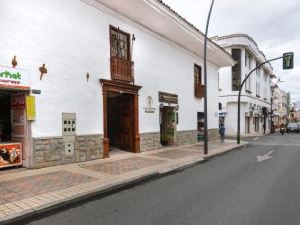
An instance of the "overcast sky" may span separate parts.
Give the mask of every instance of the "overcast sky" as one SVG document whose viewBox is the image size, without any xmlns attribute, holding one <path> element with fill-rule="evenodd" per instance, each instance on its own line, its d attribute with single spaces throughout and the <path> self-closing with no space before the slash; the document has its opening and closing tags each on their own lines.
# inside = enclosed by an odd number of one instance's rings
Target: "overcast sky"
<svg viewBox="0 0 300 225">
<path fill-rule="evenodd" d="M 268 59 L 280 56 L 285 52 L 293 51 L 295 54 L 295 64 L 293 70 L 287 71 L 282 71 L 282 61 L 279 60 L 272 63 L 275 75 L 285 82 L 280 83 L 280 87 L 286 91 L 290 91 L 293 99 L 300 100 L 300 69 L 298 65 L 300 65 L 300 1 L 298 0 L 215 0 L 215 2 L 211 18 L 209 32 L 209 36 L 213 36 L 217 35 L 221 36 L 234 33 L 244 33 L 249 35 L 254 38 L 260 48 L 265 54 Z M 207 18 L 208 11 L 210 6 L 211 0 L 164 0 L 164 2 L 170 6 L 194 25 L 204 32 Z"/>
</svg>

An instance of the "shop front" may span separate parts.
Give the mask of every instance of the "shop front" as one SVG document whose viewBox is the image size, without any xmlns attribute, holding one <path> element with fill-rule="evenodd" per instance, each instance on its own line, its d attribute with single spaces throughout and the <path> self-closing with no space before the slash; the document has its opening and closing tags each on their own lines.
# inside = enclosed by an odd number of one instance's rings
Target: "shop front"
<svg viewBox="0 0 300 225">
<path fill-rule="evenodd" d="M 177 133 L 178 115 L 177 110 L 178 112 L 178 97 L 177 95 L 164 92 L 159 92 L 160 112 L 160 141 L 162 146 L 166 146 L 173 145 L 177 143 Z"/>
<path fill-rule="evenodd" d="M 24 166 L 28 163 L 29 155 L 29 147 L 30 143 L 29 126 L 27 114 L 27 106 L 26 102 L 28 93 L 30 88 L 29 85 L 29 72 L 25 70 L 13 69 L 15 68 L 0 67 L 0 168 L 3 168 L 17 166 Z"/>
</svg>

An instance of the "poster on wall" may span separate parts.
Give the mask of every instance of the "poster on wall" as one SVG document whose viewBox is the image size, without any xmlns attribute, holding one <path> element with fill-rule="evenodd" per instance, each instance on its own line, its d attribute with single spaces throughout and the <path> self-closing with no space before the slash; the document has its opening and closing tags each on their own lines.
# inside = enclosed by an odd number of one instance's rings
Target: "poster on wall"
<svg viewBox="0 0 300 225">
<path fill-rule="evenodd" d="M 11 109 L 25 109 L 26 105 L 25 100 L 25 96 L 23 95 L 15 95 L 17 96 L 12 96 L 11 99 Z"/>
<path fill-rule="evenodd" d="M 26 90 L 30 89 L 30 74 L 29 70 L 6 67 L 0 66 L 0 87 L 7 88 L 7 89 Z"/>
<path fill-rule="evenodd" d="M 21 166 L 22 164 L 22 148 L 20 143 L 9 143 L 7 144 L 0 144 L 0 168 L 10 167 L 15 166 Z"/>
<path fill-rule="evenodd" d="M 35 96 L 26 96 L 26 108 L 27 120 L 31 120 L 32 121 L 36 119 L 36 115 L 35 100 Z"/>
<path fill-rule="evenodd" d="M 203 141 L 204 139 L 204 121 L 205 117 L 204 119 L 205 114 L 202 112 L 197 112 L 197 137 L 198 141 Z"/>
</svg>

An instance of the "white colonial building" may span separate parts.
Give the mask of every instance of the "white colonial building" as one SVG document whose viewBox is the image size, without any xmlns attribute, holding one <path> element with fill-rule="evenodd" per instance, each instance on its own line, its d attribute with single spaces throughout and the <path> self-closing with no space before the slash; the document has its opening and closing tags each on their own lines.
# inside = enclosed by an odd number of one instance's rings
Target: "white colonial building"
<svg viewBox="0 0 300 225">
<path fill-rule="evenodd" d="M 218 37 L 214 37 L 213 40 L 231 54 L 236 61 L 236 65 L 232 67 L 228 67 L 220 69 L 219 74 L 219 97 L 220 123 L 224 123 L 227 135 L 232 136 L 237 134 L 237 110 L 238 92 L 241 84 L 248 73 L 258 65 L 266 60 L 265 56 L 259 49 L 257 44 L 250 36 L 243 34 L 233 34 L 228 36 Z M 271 93 L 270 78 L 273 77 L 272 67 L 270 64 L 266 64 L 254 72 L 247 81 L 242 89 L 241 98 L 241 135 L 249 135 L 267 132 L 269 132 L 271 125 L 270 119 Z"/>
<path fill-rule="evenodd" d="M 159 148 L 166 145 L 195 143 L 197 139 L 197 129 L 201 130 L 203 111 L 203 79 L 202 75 L 204 35 L 161 1 L 157 0 L 133 0 L 129 1 L 111 0 L 12 0 L 2 1 L 0 20 L 0 106 L 0 132 L 3 151 L 7 153 L 16 148 L 22 165 L 28 167 L 43 167 L 91 160 L 109 156 L 109 152 L 115 148 L 136 153 Z M 218 70 L 222 67 L 230 67 L 235 64 L 230 54 L 209 40 L 208 45 L 208 125 L 210 137 L 217 136 L 218 122 L 216 115 L 218 111 Z M 21 143 L 23 147 L 9 146 L 12 141 L 16 144 Z M 12 163 L 2 159 L 0 166 Z"/>
<path fill-rule="evenodd" d="M 288 107 L 288 93 L 280 89 L 280 87 L 276 84 L 272 84 L 272 102 L 273 118 L 274 128 L 277 129 L 283 124 L 287 124 L 289 118 Z"/>
</svg>

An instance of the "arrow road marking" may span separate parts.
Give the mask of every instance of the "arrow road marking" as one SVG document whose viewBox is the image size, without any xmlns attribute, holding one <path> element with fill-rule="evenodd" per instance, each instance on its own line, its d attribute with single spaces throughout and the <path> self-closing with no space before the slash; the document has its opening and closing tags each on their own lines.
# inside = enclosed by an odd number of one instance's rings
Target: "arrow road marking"
<svg viewBox="0 0 300 225">
<path fill-rule="evenodd" d="M 257 157 L 257 162 L 261 162 L 272 158 L 274 156 L 270 156 L 274 151 L 273 150 L 269 152 L 265 155 L 261 156 L 257 156 L 256 159 Z"/>
</svg>

